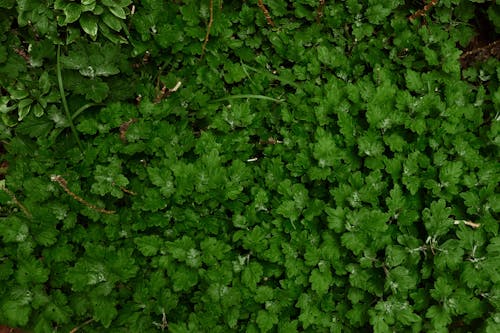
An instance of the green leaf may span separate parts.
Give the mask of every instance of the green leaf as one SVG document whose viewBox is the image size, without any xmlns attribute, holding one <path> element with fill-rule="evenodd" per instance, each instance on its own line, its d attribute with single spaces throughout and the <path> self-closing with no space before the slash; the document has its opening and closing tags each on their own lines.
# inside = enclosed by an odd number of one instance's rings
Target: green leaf
<svg viewBox="0 0 500 333">
<path fill-rule="evenodd" d="M 423 211 L 423 220 L 426 228 L 429 235 L 433 237 L 440 236 L 447 233 L 449 229 L 453 226 L 453 221 L 449 217 L 451 213 L 451 208 L 446 207 L 446 202 L 442 198 L 437 201 L 432 201 L 430 208 L 425 208 Z"/>
<path fill-rule="evenodd" d="M 464 251 L 460 244 L 459 240 L 453 239 L 448 240 L 440 246 L 440 252 L 436 253 L 435 260 L 435 265 L 436 269 L 443 271 L 455 271 L 459 269 L 460 265 L 463 261 Z"/>
<path fill-rule="evenodd" d="M 22 121 L 30 112 L 33 101 L 31 98 L 25 98 L 27 99 L 22 99 L 18 104 L 18 121 Z"/>
<path fill-rule="evenodd" d="M 128 180 L 122 173 L 121 161 L 117 159 L 113 159 L 108 166 L 97 165 L 96 168 L 94 177 L 97 182 L 93 183 L 91 188 L 92 192 L 99 195 L 103 195 L 110 194 L 118 198 L 122 198 L 124 196 L 124 192 L 122 188 L 124 188 L 129 184 Z"/>
<path fill-rule="evenodd" d="M 322 168 L 326 167 L 335 166 L 339 164 L 344 155 L 343 151 L 337 147 L 336 142 L 331 134 L 326 132 L 322 130 L 317 130 L 317 141 L 314 145 L 314 149 L 313 154 L 314 158 L 318 161 L 318 165 Z"/>
<path fill-rule="evenodd" d="M 198 282 L 198 276 L 195 270 L 184 265 L 178 265 L 175 270 L 171 276 L 173 283 L 173 288 L 175 292 L 182 291 L 188 291 L 195 286 Z"/>
<path fill-rule="evenodd" d="M 17 2 L 14 0 L 0 0 L 0 8 L 2 8 L 11 9 L 14 5 Z"/>
<path fill-rule="evenodd" d="M 394 267 L 398 266 L 402 264 L 407 260 L 408 252 L 406 248 L 396 245 L 390 245 L 385 249 L 386 255 L 386 263 L 388 267 Z"/>
<path fill-rule="evenodd" d="M 326 270 L 321 271 L 320 269 L 314 269 L 311 274 L 309 281 L 311 284 L 311 289 L 315 291 L 320 295 L 323 295 L 327 293 L 329 289 L 333 282 L 332 274 L 331 274 L 330 270 L 324 269 Z"/>
<path fill-rule="evenodd" d="M 102 16 L 102 18 L 105 24 L 110 28 L 117 32 L 121 30 L 122 29 L 121 20 L 107 12 L 104 12 Z"/>
<path fill-rule="evenodd" d="M 113 319 L 117 316 L 118 312 L 115 303 L 112 299 L 104 298 L 101 296 L 94 299 L 92 302 L 94 313 L 93 318 L 97 321 L 101 322 L 105 328 L 109 328 Z"/>
<path fill-rule="evenodd" d="M 13 327 L 24 327 L 28 322 L 31 311 L 31 307 L 27 304 L 18 300 L 5 300 L 0 308 L 3 316 L 7 319 L 7 324 Z"/>
<path fill-rule="evenodd" d="M 48 73 L 49 72 L 45 72 L 43 73 L 42 73 L 39 79 L 39 88 L 41 92 L 42 95 L 46 95 L 50 90 L 52 86 Z"/>
<path fill-rule="evenodd" d="M 359 137 L 358 142 L 358 146 L 359 152 L 363 155 L 374 157 L 380 157 L 384 151 L 384 147 L 380 139 L 380 135 L 375 132 L 376 131 L 369 130 L 367 133 Z"/>
<path fill-rule="evenodd" d="M 419 73 L 410 69 L 408 69 L 406 73 L 406 83 L 408 88 L 413 91 L 418 92 L 423 92 L 423 88 L 424 88 L 423 82 Z"/>
<path fill-rule="evenodd" d="M 260 310 L 257 314 L 256 322 L 260 328 L 260 332 L 267 332 L 271 330 L 272 330 L 273 326 L 277 324 L 279 321 L 278 315 L 269 311 L 264 310 Z"/>
<path fill-rule="evenodd" d="M 126 18 L 126 14 L 123 8 L 118 6 L 114 6 L 112 7 L 108 7 L 108 8 L 112 14 L 118 18 L 125 20 Z"/>
<path fill-rule="evenodd" d="M 159 236 L 153 235 L 150 236 L 145 236 L 139 237 L 134 239 L 134 242 L 137 246 L 140 252 L 145 256 L 154 256 L 161 248 L 163 244 L 162 240 Z"/>
<path fill-rule="evenodd" d="M 439 175 L 440 180 L 442 186 L 447 187 L 452 186 L 456 184 L 461 180 L 463 171 L 462 172 L 463 163 L 459 161 L 454 162 L 447 162 L 441 167 Z"/>
<path fill-rule="evenodd" d="M 16 280 L 19 284 L 24 285 L 31 283 L 43 283 L 47 281 L 49 274 L 49 270 L 43 267 L 42 263 L 39 260 L 31 259 L 23 261 L 19 264 L 17 271 L 15 273 Z"/>
<path fill-rule="evenodd" d="M 399 266 L 389 271 L 388 277 L 386 283 L 386 288 L 393 290 L 393 293 L 406 293 L 411 290 L 413 290 L 416 286 L 418 281 L 417 276 L 406 268 L 401 266 Z"/>
<path fill-rule="evenodd" d="M 262 266 L 258 263 L 253 261 L 251 261 L 244 269 L 241 276 L 242 282 L 251 290 L 256 290 L 257 283 L 260 281 L 263 275 L 263 270 Z"/>
<path fill-rule="evenodd" d="M 209 265 L 215 264 L 217 260 L 222 260 L 225 256 L 231 249 L 229 245 L 213 237 L 208 237 L 201 242 L 200 245 L 203 261 L 204 262 Z"/>
<path fill-rule="evenodd" d="M 449 312 L 445 310 L 442 306 L 433 305 L 427 310 L 426 315 L 426 317 L 431 319 L 431 321 L 436 329 L 444 328 L 449 325 L 452 321 L 452 319 Z"/>
<path fill-rule="evenodd" d="M 85 33 L 89 35 L 94 39 L 96 38 L 98 30 L 98 21 L 97 17 L 96 17 L 91 14 L 86 13 L 81 16 L 79 21 L 81 26 Z"/>
<path fill-rule="evenodd" d="M 93 118 L 90 119 L 84 119 L 75 127 L 79 130 L 78 131 L 84 134 L 95 135 L 97 132 L 99 128 L 99 124 L 97 120 Z"/>
<path fill-rule="evenodd" d="M 0 234 L 2 237 L 3 242 L 7 243 L 14 242 L 22 242 L 28 239 L 29 235 L 29 229 L 26 223 L 25 223 L 20 219 L 14 216 L 12 216 L 2 220 L 0 224 Z M 1 186 L 0 189 L 1 192 Z"/>
<path fill-rule="evenodd" d="M 65 21 L 64 23 L 67 24 L 72 23 L 78 20 L 81 14 L 82 10 L 81 6 L 78 4 L 74 3 L 70 3 L 65 6 L 63 10 L 66 16 Z"/>
<path fill-rule="evenodd" d="M 39 103 L 35 103 L 33 106 L 33 113 L 35 117 L 41 117 L 45 112 L 44 108 Z"/>
<path fill-rule="evenodd" d="M 98 103 L 102 102 L 108 95 L 110 90 L 108 84 L 97 78 L 93 80 L 82 80 L 80 84 L 75 87 L 74 92 L 83 95 L 88 99 Z"/>
</svg>

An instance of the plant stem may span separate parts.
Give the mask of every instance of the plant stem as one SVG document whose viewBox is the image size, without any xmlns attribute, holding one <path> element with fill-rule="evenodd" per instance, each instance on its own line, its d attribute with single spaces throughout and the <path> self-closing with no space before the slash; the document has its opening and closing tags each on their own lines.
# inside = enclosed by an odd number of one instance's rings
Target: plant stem
<svg viewBox="0 0 500 333">
<path fill-rule="evenodd" d="M 244 94 L 240 94 L 238 95 L 233 95 L 213 100 L 212 102 L 216 102 L 228 100 L 237 99 L 249 99 L 247 98 L 260 99 L 267 100 L 275 102 L 280 103 L 284 102 L 284 100 L 277 99 L 270 97 L 262 95 Z"/>
<path fill-rule="evenodd" d="M 76 119 L 80 114 L 86 110 L 91 107 L 103 105 L 105 105 L 106 104 L 98 103 L 89 103 L 84 105 L 75 111 L 72 115 L 72 119 Z"/>
<path fill-rule="evenodd" d="M 57 55 L 56 68 L 59 87 L 61 97 L 64 110 L 65 110 L 66 116 L 70 125 L 71 130 L 74 136 L 79 148 L 82 153 L 83 151 L 83 147 L 78 135 L 78 133 L 75 126 L 74 127 L 73 119 L 69 110 L 65 96 L 64 88 L 62 78 L 60 62 L 60 45 L 58 45 L 57 51 Z"/>
</svg>

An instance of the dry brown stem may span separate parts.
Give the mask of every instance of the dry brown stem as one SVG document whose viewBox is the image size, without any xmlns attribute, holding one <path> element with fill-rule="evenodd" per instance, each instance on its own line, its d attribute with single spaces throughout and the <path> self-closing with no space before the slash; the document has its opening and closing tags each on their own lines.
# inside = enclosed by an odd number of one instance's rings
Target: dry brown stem
<svg viewBox="0 0 500 333">
<path fill-rule="evenodd" d="M 207 28 L 206 33 L 202 47 L 201 55 L 200 57 L 200 61 L 204 56 L 205 52 L 207 43 L 208 43 L 211 29 L 213 22 L 213 0 L 210 0 L 209 7 L 209 21 L 207 25 Z"/>
<path fill-rule="evenodd" d="M 124 123 L 121 124 L 119 128 L 120 134 L 120 138 L 123 143 L 127 143 L 126 136 L 127 131 L 131 124 L 136 122 L 138 120 L 135 118 L 133 118 L 128 121 Z"/>
<path fill-rule="evenodd" d="M 90 319 L 88 320 L 76 327 L 72 329 L 69 333 L 75 333 L 81 328 L 93 322 L 94 320 L 95 319 Z"/>
<path fill-rule="evenodd" d="M 26 216 L 27 217 L 31 219 L 32 217 L 32 215 L 27 209 L 17 198 L 14 193 L 7 188 L 2 184 L 0 184 L 0 189 L 4 191 L 6 193 L 11 197 L 13 203 L 17 205 Z"/>
<path fill-rule="evenodd" d="M 492 57 L 500 59 L 500 39 L 490 43 L 482 47 L 476 48 L 473 49 L 464 53 L 460 56 L 460 60 L 463 68 L 470 67 L 472 64 L 485 61 Z"/>
<path fill-rule="evenodd" d="M 264 15 L 267 21 L 267 23 L 273 27 L 275 27 L 275 25 L 272 19 L 271 18 L 270 14 L 268 10 L 265 5 L 264 6 L 263 0 L 258 0 L 258 7 L 260 8 Z"/>
<path fill-rule="evenodd" d="M 438 0 L 430 0 L 424 7 L 416 12 L 410 16 L 409 15 L 409 20 L 412 21 L 417 18 L 419 17 L 426 16 L 427 12 L 438 3 Z"/>
<path fill-rule="evenodd" d="M 320 0 L 319 3 L 319 7 L 318 5 L 316 19 L 317 23 L 320 23 L 322 18 L 324 15 L 324 9 L 326 1 L 327 0 Z"/>
<path fill-rule="evenodd" d="M 67 182 L 62 176 L 58 175 L 51 175 L 51 180 L 58 183 L 64 190 L 64 191 L 77 201 L 91 209 L 101 213 L 108 214 L 114 214 L 115 212 L 116 211 L 111 211 L 101 208 L 97 207 L 97 206 L 90 203 L 73 192 L 68 188 Z"/>
<path fill-rule="evenodd" d="M 20 56 L 29 64 L 30 62 L 30 57 L 26 52 L 25 50 L 18 48 L 14 48 L 14 52 Z"/>
</svg>

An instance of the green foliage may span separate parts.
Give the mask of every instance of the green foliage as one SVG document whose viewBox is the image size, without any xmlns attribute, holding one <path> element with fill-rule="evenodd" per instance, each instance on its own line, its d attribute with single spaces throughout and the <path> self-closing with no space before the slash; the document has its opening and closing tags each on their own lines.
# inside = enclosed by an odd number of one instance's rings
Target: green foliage
<svg viewBox="0 0 500 333">
<path fill-rule="evenodd" d="M 58 331 L 106 332 L 361 332 L 496 332 L 500 310 L 499 145 L 500 72 L 497 58 L 478 63 L 466 69 L 460 66 L 461 49 L 472 39 L 475 10 L 481 11 L 497 28 L 496 4 L 479 1 L 440 1 L 427 13 L 425 23 L 407 18 L 415 9 L 407 1 L 329 1 L 320 9 L 318 1 L 263 1 L 275 26 L 271 26 L 257 2 L 210 1 L 41 1 L 0 1 L 0 140 L 6 151 L 0 161 L 7 161 L 0 189 L 0 324 L 29 328 L 38 333 Z M 211 23 L 204 55 L 201 47 Z"/>
</svg>

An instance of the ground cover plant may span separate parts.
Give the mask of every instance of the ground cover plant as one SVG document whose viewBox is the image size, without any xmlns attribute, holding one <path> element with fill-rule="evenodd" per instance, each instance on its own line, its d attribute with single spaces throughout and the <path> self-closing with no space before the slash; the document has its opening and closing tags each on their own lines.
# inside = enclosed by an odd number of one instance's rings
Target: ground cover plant
<svg viewBox="0 0 500 333">
<path fill-rule="evenodd" d="M 500 103 L 500 1 L 477 0 L 404 1 L 400 0 L 291 1 L 271 0 L 261 1 L 0 0 L 0 141 L 0 324 L 41 332 L 500 332 L 499 137 Z"/>
</svg>

